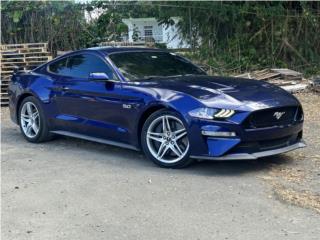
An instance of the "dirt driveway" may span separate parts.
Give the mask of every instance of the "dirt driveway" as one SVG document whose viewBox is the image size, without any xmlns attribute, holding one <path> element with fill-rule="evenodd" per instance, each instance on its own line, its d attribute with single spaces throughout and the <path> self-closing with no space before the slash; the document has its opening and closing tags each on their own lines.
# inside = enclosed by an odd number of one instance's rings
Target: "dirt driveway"
<svg viewBox="0 0 320 240">
<path fill-rule="evenodd" d="M 20 134 L 17 126 L 10 122 L 7 109 L 2 107 L 2 138 L 1 142 L 2 170 L 2 239 L 37 239 L 41 240 L 54 239 L 78 240 L 109 239 L 176 239 L 296 239 L 320 239 L 320 97 L 312 94 L 299 94 L 306 113 L 305 138 L 308 144 L 308 148 L 279 156 L 262 159 L 258 161 L 218 162 L 201 162 L 182 170 L 171 170 L 158 168 L 143 157 L 141 153 L 70 138 L 62 138 L 43 144 L 32 144 L 25 141 Z"/>
</svg>

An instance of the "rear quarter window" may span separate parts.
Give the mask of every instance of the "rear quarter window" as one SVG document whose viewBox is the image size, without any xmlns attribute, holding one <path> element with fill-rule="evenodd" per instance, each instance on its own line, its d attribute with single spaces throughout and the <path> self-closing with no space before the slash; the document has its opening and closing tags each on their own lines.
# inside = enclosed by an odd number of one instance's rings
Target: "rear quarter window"
<svg viewBox="0 0 320 240">
<path fill-rule="evenodd" d="M 50 72 L 55 73 L 59 75 L 67 75 L 69 71 L 68 72 L 67 63 L 67 58 L 66 58 L 59 60 L 49 65 L 48 68 Z"/>
</svg>

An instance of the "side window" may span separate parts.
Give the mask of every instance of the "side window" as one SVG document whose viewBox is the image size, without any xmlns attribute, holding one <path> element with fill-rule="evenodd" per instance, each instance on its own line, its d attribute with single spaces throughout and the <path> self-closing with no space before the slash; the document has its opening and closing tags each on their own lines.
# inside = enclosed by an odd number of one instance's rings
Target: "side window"
<svg viewBox="0 0 320 240">
<path fill-rule="evenodd" d="M 68 74 L 67 63 L 67 58 L 64 58 L 49 65 L 49 71 L 50 71 L 57 74 L 62 75 L 66 75 Z"/>
<path fill-rule="evenodd" d="M 68 73 L 67 75 L 72 77 L 79 78 L 88 78 L 89 74 L 95 72 L 103 72 L 107 74 L 110 80 L 111 79 L 115 79 L 115 77 L 112 70 L 106 63 L 96 56 L 89 54 L 82 54 L 80 55 L 76 55 L 69 58 L 67 63 Z"/>
</svg>

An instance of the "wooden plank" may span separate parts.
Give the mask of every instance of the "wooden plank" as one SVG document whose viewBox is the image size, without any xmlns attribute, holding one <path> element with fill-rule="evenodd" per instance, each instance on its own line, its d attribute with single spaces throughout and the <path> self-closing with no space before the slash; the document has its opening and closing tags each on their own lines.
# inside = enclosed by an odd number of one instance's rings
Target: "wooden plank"
<svg viewBox="0 0 320 240">
<path fill-rule="evenodd" d="M 242 73 L 244 74 L 240 74 L 233 77 L 242 78 L 246 78 L 251 79 L 252 77 L 250 73 Z"/>
<path fill-rule="evenodd" d="M 17 62 L 5 63 L 1 64 L 1 68 L 3 69 L 5 68 L 17 66 L 19 67 L 20 66 L 24 66 L 35 65 L 37 66 L 43 63 L 45 63 L 48 61 L 30 61 L 26 62 Z"/>
<path fill-rule="evenodd" d="M 2 100 L 1 103 L 1 107 L 8 107 L 9 103 L 8 101 L 3 102 Z"/>
<path fill-rule="evenodd" d="M 254 78 L 258 80 L 265 80 L 270 79 L 276 77 L 280 75 L 280 73 L 266 73 L 268 74 L 260 75 L 255 75 L 255 76 Z"/>
<path fill-rule="evenodd" d="M 31 55 L 40 56 L 51 56 L 49 52 L 38 52 L 22 53 L 17 53 L 14 52 L 10 53 L 4 53 L 0 54 L 2 55 L 1 57 L 3 58 L 13 56 L 22 56 L 20 57 L 29 56 L 33 56 Z"/>
<path fill-rule="evenodd" d="M 26 65 L 25 64 L 23 65 L 19 65 L 21 66 L 16 65 L 6 66 L 2 66 L 1 69 L 5 71 L 4 72 L 11 70 L 14 70 L 17 66 L 18 68 L 22 68 Z"/>
<path fill-rule="evenodd" d="M 292 93 L 302 91 L 307 88 L 308 85 L 306 84 L 301 83 L 301 84 L 290 85 L 284 86 L 280 86 L 287 91 Z"/>
<path fill-rule="evenodd" d="M 6 80 L 11 78 L 12 74 L 8 75 L 1 75 L 1 81 L 6 81 Z"/>
<path fill-rule="evenodd" d="M 302 76 L 302 73 L 289 69 L 285 68 L 280 68 L 282 69 L 272 69 L 270 70 L 276 73 L 278 73 L 285 76 Z"/>
<path fill-rule="evenodd" d="M 30 53 L 35 53 L 33 54 L 37 53 L 41 54 L 45 53 L 49 53 L 49 54 L 51 53 L 46 50 L 44 51 L 40 50 L 42 51 L 27 51 L 11 50 L 13 51 L 0 52 L 0 56 L 3 56 L 18 55 Z"/>
<path fill-rule="evenodd" d="M 3 77 L 1 80 L 1 85 L 4 84 L 9 84 L 11 80 L 11 76 L 5 79 Z"/>
<path fill-rule="evenodd" d="M 16 52 L 18 53 L 33 52 L 44 52 L 48 50 L 46 48 L 42 48 L 42 47 L 40 48 L 23 48 L 15 49 L 1 50 L 1 54 Z"/>
<path fill-rule="evenodd" d="M 22 63 L 23 65 L 24 62 L 20 60 L 21 61 L 9 62 L 2 62 L 1 65 L 2 66 L 10 65 L 15 64 L 21 64 Z"/>
<path fill-rule="evenodd" d="M 0 49 L 17 48 L 35 47 L 47 47 L 48 45 L 49 44 L 45 42 L 43 43 L 31 43 L 15 44 L 2 44 L 0 45 Z"/>
<path fill-rule="evenodd" d="M 1 59 L 6 58 L 10 58 L 11 56 L 15 56 L 17 57 L 20 56 L 18 57 L 23 58 L 24 55 L 20 53 L 15 52 L 12 52 L 8 53 L 2 53 L 0 54 L 1 58 Z"/>
<path fill-rule="evenodd" d="M 269 73 L 271 71 L 268 69 L 264 69 L 262 70 L 258 70 L 253 72 L 254 75 L 260 75 Z"/>
<path fill-rule="evenodd" d="M 34 48 L 30 49 L 24 49 L 20 50 L 20 53 L 29 53 L 33 52 L 36 53 L 47 52 L 47 49 L 45 48 Z"/>
<path fill-rule="evenodd" d="M 19 54 L 19 55 L 6 56 L 5 58 L 1 58 L 1 62 L 10 62 L 11 60 L 16 61 L 16 60 L 25 61 L 25 59 L 27 60 L 31 58 L 38 58 L 43 59 L 41 58 L 45 59 L 44 58 L 48 59 L 52 59 L 52 56 L 48 55 L 43 55 L 43 53 L 41 57 L 41 54 L 37 54 L 36 56 L 24 56 Z M 35 55 L 34 53 L 33 55 Z"/>
<path fill-rule="evenodd" d="M 45 63 L 51 60 L 47 58 L 33 58 L 31 59 L 26 59 L 26 61 L 20 61 L 22 60 L 18 61 L 19 60 L 7 62 L 2 62 L 0 66 L 4 67 L 7 66 L 16 65 L 20 65 L 34 63 Z"/>
<path fill-rule="evenodd" d="M 11 77 L 9 78 L 4 79 L 2 78 L 0 82 L 2 86 L 3 85 L 9 84 L 10 80 L 11 82 Z"/>
</svg>

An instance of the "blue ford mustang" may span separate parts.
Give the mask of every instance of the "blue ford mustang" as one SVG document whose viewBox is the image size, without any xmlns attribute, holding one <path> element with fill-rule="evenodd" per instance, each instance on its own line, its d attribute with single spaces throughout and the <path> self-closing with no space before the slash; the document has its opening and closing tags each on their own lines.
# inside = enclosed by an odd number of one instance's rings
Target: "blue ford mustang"
<svg viewBox="0 0 320 240">
<path fill-rule="evenodd" d="M 132 48 L 120 48 L 94 48 L 77 51 L 59 57 L 29 72 L 14 74 L 9 89 L 11 119 L 19 125 L 23 135 L 28 141 L 36 143 L 51 139 L 56 134 L 80 138 L 137 150 L 142 149 L 146 156 L 157 164 L 163 167 L 177 168 L 186 166 L 196 159 L 226 160 L 239 159 L 253 159 L 285 152 L 305 146 L 302 139 L 303 111 L 299 101 L 293 96 L 280 88 L 266 82 L 247 79 L 208 76 L 204 71 L 184 58 L 172 53 L 156 49 Z"/>
</svg>

